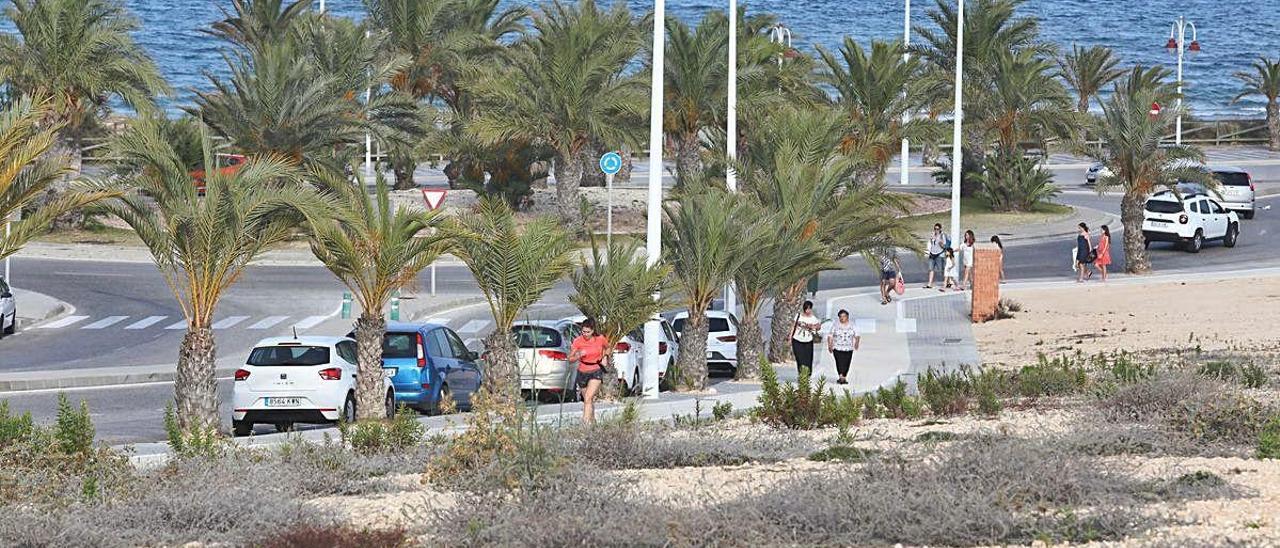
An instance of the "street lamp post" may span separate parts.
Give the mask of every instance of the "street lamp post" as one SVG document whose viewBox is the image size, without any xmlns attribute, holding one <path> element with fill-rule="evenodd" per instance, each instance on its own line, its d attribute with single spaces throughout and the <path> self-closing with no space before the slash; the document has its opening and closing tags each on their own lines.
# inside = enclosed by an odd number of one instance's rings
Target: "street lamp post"
<svg viewBox="0 0 1280 548">
<path fill-rule="evenodd" d="M 1165 48 L 1172 53 L 1176 50 L 1177 60 L 1177 93 L 1176 104 L 1177 114 L 1175 130 L 1175 145 L 1182 145 L 1182 92 L 1184 52 L 1188 51 L 1194 54 L 1200 51 L 1201 47 L 1197 39 L 1197 33 L 1194 23 L 1186 20 L 1183 16 L 1179 16 L 1172 25 L 1169 39 Z M 1186 31 L 1189 26 L 1193 38 L 1190 44 L 1186 44 Z"/>
<path fill-rule="evenodd" d="M 962 108 L 963 76 L 964 0 L 958 0 L 956 38 L 955 84 L 953 126 L 953 146 L 951 158 L 952 177 L 951 208 L 951 236 L 953 245 L 959 245 L 960 239 L 960 203 L 962 168 L 962 126 L 963 112 Z"/>
<path fill-rule="evenodd" d="M 663 142 L 665 46 L 665 0 L 656 0 L 654 13 L 651 80 L 649 184 L 648 190 L 646 244 L 647 266 L 654 267 L 661 258 L 661 205 L 663 194 L 662 184 L 663 162 Z M 645 340 L 651 343 L 644 345 L 644 359 L 642 363 L 642 386 L 645 399 L 656 399 L 659 394 L 658 385 L 659 345 L 655 343 L 660 339 L 660 322 L 656 318 L 648 320 L 644 326 Z M 660 298 L 655 292 L 654 299 Z"/>
<path fill-rule="evenodd" d="M 908 172 L 909 164 L 909 141 L 905 134 L 901 141 L 900 162 L 900 185 L 906 185 L 909 183 L 909 176 Z M 911 4 L 910 0 L 905 0 L 904 13 L 904 48 L 903 57 L 904 63 L 910 60 L 910 55 L 908 49 L 910 42 L 911 29 L 910 28 L 910 18 Z M 904 127 L 910 122 L 910 112 L 904 112 L 902 119 L 902 123 Z M 905 98 L 907 92 L 904 86 L 903 94 Z"/>
<path fill-rule="evenodd" d="M 737 0 L 729 0 L 729 17 L 728 60 L 726 150 L 729 163 L 726 169 L 726 187 L 729 192 L 737 192 L 736 172 L 733 167 L 732 162 L 736 160 L 737 136 L 737 122 L 736 118 L 737 100 L 737 69 L 736 65 L 737 51 L 736 37 L 737 33 Z M 736 289 L 731 282 L 724 290 L 724 309 L 731 314 L 736 313 Z"/>
</svg>

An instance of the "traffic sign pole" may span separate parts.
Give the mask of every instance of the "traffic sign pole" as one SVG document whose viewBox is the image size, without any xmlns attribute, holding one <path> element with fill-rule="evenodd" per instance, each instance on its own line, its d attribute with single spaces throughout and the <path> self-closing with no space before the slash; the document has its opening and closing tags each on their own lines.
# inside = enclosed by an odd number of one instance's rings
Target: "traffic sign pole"
<svg viewBox="0 0 1280 548">
<path fill-rule="evenodd" d="M 606 177 L 607 212 L 606 217 L 606 237 L 607 247 L 611 247 L 612 230 L 612 208 L 613 202 L 612 197 L 614 176 L 622 167 L 622 158 L 619 153 L 610 151 L 602 155 L 599 161 L 599 167 Z"/>
</svg>

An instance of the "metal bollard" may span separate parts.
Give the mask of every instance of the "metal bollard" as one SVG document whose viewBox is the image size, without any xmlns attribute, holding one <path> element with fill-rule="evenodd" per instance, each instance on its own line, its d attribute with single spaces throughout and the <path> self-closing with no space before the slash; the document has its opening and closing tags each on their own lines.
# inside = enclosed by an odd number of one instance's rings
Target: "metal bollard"
<svg viewBox="0 0 1280 548">
<path fill-rule="evenodd" d="M 342 297 L 341 314 L 341 319 L 350 319 L 352 310 L 352 294 L 349 292 L 344 292 Z"/>
<path fill-rule="evenodd" d="M 399 290 L 396 290 L 391 298 L 390 305 L 390 321 L 400 321 L 400 294 Z"/>
</svg>

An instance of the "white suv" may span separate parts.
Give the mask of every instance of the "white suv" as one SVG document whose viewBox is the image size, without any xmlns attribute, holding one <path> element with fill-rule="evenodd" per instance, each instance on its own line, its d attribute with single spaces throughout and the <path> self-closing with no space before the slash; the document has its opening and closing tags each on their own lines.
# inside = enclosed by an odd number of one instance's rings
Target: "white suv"
<svg viewBox="0 0 1280 548">
<path fill-rule="evenodd" d="M 1216 190 L 1221 198 L 1221 205 L 1228 210 L 1236 211 L 1244 219 L 1250 219 L 1254 218 L 1256 196 L 1255 187 L 1250 174 L 1242 169 L 1234 167 L 1211 167 L 1210 171 L 1219 184 Z"/>
<path fill-rule="evenodd" d="M 17 326 L 16 317 L 16 303 L 11 289 L 4 278 L 0 276 L 0 336 L 15 334 Z"/>
<path fill-rule="evenodd" d="M 708 329 L 706 355 L 707 364 L 709 368 L 714 367 L 735 373 L 738 366 L 737 359 L 737 347 L 738 321 L 732 313 L 720 310 L 708 310 L 706 313 L 708 321 Z M 674 330 L 682 337 L 684 333 L 684 328 L 688 318 L 688 312 L 679 312 L 672 323 Z"/>
<path fill-rule="evenodd" d="M 245 366 L 235 371 L 233 389 L 233 431 L 236 436 L 250 435 L 256 423 L 272 423 L 279 432 L 290 431 L 295 423 L 331 423 L 341 420 L 352 422 L 356 419 L 355 389 L 358 366 L 355 340 L 343 337 L 278 337 L 261 340 L 251 352 Z M 386 413 L 389 417 L 394 411 L 394 391 L 389 377 L 383 374 Z"/>
<path fill-rule="evenodd" d="M 1192 253 L 1198 253 L 1206 240 L 1221 240 L 1224 246 L 1230 248 L 1236 245 L 1239 234 L 1239 219 L 1236 213 L 1226 209 L 1220 203 L 1201 191 L 1182 192 L 1180 197 L 1172 191 L 1162 191 L 1149 198 L 1145 206 L 1145 215 L 1142 227 L 1145 245 L 1149 246 L 1152 241 L 1166 241 L 1184 245 L 1186 250 Z"/>
</svg>

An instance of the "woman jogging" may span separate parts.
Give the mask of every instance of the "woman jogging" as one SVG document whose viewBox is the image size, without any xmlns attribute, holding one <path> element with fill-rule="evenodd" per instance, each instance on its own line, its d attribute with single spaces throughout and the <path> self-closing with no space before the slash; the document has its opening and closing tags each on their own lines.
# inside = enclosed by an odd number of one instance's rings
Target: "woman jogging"
<svg viewBox="0 0 1280 548">
<path fill-rule="evenodd" d="M 837 384 L 848 384 L 847 377 L 854 352 L 860 348 L 860 337 L 855 324 L 850 320 L 848 310 L 840 310 L 838 314 L 838 320 L 833 326 L 827 345 L 828 351 L 832 353 L 836 366 L 838 377 Z"/>
<path fill-rule="evenodd" d="M 576 386 L 583 399 L 583 424 L 594 424 L 594 400 L 601 386 L 604 372 L 603 367 L 603 360 L 608 358 L 607 339 L 595 331 L 595 321 L 589 318 L 581 324 L 581 333 L 571 344 L 570 363 L 577 362 L 577 375 Z"/>
<path fill-rule="evenodd" d="M 807 370 L 811 375 L 814 355 L 814 342 L 821 328 L 821 322 L 813 313 L 813 302 L 805 301 L 803 305 L 803 312 L 796 317 L 792 332 L 792 347 L 798 370 L 802 375 Z"/>
</svg>

